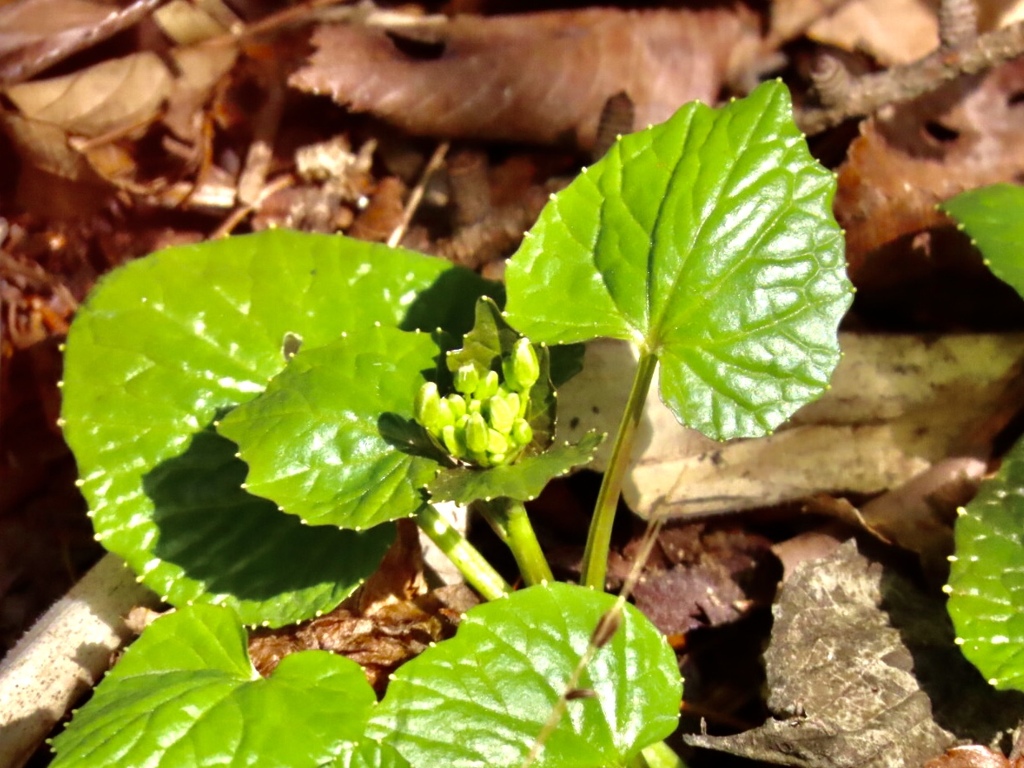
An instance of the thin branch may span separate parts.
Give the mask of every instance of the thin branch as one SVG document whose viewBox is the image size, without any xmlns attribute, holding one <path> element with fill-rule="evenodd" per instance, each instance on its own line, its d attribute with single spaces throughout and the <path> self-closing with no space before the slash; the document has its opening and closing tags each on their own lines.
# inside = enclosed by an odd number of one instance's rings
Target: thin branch
<svg viewBox="0 0 1024 768">
<path fill-rule="evenodd" d="M 980 36 L 969 46 L 953 49 L 941 48 L 917 62 L 861 77 L 851 82 L 847 92 L 839 103 L 831 107 L 803 108 L 796 113 L 796 122 L 806 134 L 815 134 L 834 126 L 849 118 L 868 115 L 886 105 L 913 99 L 961 76 L 977 74 L 1024 54 L 1024 21 Z"/>
</svg>

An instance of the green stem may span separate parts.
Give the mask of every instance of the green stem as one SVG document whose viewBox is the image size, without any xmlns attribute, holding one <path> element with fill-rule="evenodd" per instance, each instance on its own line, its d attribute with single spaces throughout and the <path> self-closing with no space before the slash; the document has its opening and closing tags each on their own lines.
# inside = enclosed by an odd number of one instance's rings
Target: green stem
<svg viewBox="0 0 1024 768">
<path fill-rule="evenodd" d="M 550 567 L 542 551 L 524 505 L 522 502 L 506 499 L 505 504 L 507 519 L 508 544 L 516 560 L 526 584 L 530 585 L 555 581 Z"/>
<path fill-rule="evenodd" d="M 425 504 L 417 514 L 417 523 L 424 532 L 445 554 L 459 570 L 469 584 L 473 587 L 487 600 L 495 600 L 511 592 L 511 588 L 489 563 L 447 520 L 432 504 Z"/>
<path fill-rule="evenodd" d="M 508 523 L 507 516 L 503 511 L 493 504 L 479 500 L 470 503 L 470 510 L 479 514 L 488 524 L 501 541 L 508 546 L 509 540 Z"/>
<path fill-rule="evenodd" d="M 642 350 L 629 396 L 599 493 L 589 531 L 583 560 L 582 585 L 604 591 L 608 555 L 615 514 L 636 433 L 657 364 L 657 357 L 652 353 Z"/>
</svg>

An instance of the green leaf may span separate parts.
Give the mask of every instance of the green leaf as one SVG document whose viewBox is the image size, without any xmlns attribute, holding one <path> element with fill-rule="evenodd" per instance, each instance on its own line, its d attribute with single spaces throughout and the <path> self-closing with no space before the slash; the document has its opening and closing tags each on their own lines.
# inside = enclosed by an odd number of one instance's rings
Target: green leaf
<svg viewBox="0 0 1024 768">
<path fill-rule="evenodd" d="M 324 768 L 411 768 L 410 764 L 392 747 L 375 741 L 367 740 L 360 743 L 346 746 L 342 754 L 332 762 Z"/>
<path fill-rule="evenodd" d="M 557 583 L 532 587 L 468 611 L 454 638 L 432 647 L 393 674 L 386 697 L 371 718 L 368 734 L 381 736 L 415 766 L 518 766 L 529 752 L 580 659 L 601 616 L 613 605 L 615 597 L 580 587 Z M 592 660 L 578 686 L 593 691 L 594 697 L 568 701 L 568 711 L 545 745 L 537 766 L 550 768 L 622 765 L 646 746 L 667 736 L 675 728 L 682 691 L 675 655 L 656 628 L 632 606 L 626 605 L 621 628 Z"/>
<path fill-rule="evenodd" d="M 238 492 L 246 465 L 234 458 L 234 447 L 204 430 L 222 413 L 262 392 L 300 341 L 303 351 L 334 341 L 345 329 L 380 323 L 432 329 L 439 324 L 458 334 L 468 330 L 476 296 L 494 289 L 473 275 L 437 259 L 344 238 L 277 231 L 167 250 L 128 264 L 104 278 L 81 309 L 69 333 L 65 363 L 63 417 L 67 439 L 75 455 L 99 540 L 126 560 L 148 586 L 179 607 L 193 600 L 219 601 L 237 608 L 246 623 L 285 624 L 333 607 L 372 571 L 387 545 L 387 530 L 359 537 L 335 531 L 303 531 L 297 519 L 279 514 L 263 500 Z M 341 567 L 340 551 L 359 551 L 361 557 Z"/>
<path fill-rule="evenodd" d="M 852 297 L 844 271 L 843 236 L 830 211 L 835 187 L 834 175 L 814 161 L 793 121 L 788 91 L 780 82 L 762 84 L 748 97 L 716 110 L 695 102 L 685 106 L 665 123 L 622 138 L 607 155 L 554 197 L 507 266 L 508 322 L 536 342 L 559 344 L 603 337 L 626 339 L 657 355 L 661 363 L 661 397 L 680 421 L 718 439 L 765 434 L 823 391 L 840 355 L 835 330 Z"/>
<path fill-rule="evenodd" d="M 1024 440 L 1017 443 L 1005 457 L 998 475 L 983 483 L 975 499 L 965 508 L 956 522 L 955 537 L 956 552 L 946 590 L 949 594 L 948 609 L 964 654 L 996 688 L 1024 690 L 1024 541 Z"/>
<path fill-rule="evenodd" d="M 423 371 L 436 369 L 437 344 L 426 333 L 407 333 L 393 328 L 371 326 L 349 332 L 334 342 L 296 355 L 286 369 L 271 381 L 265 393 L 233 410 L 218 424 L 220 433 L 237 442 L 250 471 L 245 484 L 248 492 L 271 499 L 288 512 L 313 525 L 327 524 L 358 530 L 412 515 L 425 503 L 422 490 L 440 469 L 435 452 L 422 428 L 412 421 L 414 399 L 423 379 Z"/>
<path fill-rule="evenodd" d="M 53 768 L 93 768 L 104 765 L 126 768 L 188 768 L 214 765 L 309 766 L 313 768 L 343 753 L 347 743 L 362 739 L 367 721 L 376 700 L 360 666 L 345 658 L 319 650 L 288 655 L 267 680 L 258 676 L 248 659 L 245 634 L 234 611 L 212 606 L 191 606 L 156 620 L 131 647 L 53 744 L 57 756 Z"/>
<path fill-rule="evenodd" d="M 1021 249 L 1024 238 L 1024 187 L 1007 184 L 999 184 L 963 192 L 939 207 L 957 220 L 983 254 L 986 263 L 994 274 L 1024 296 L 1024 260 Z"/>
<path fill-rule="evenodd" d="M 442 470 L 428 487 L 434 501 L 453 501 L 460 504 L 467 504 L 473 501 L 505 497 L 520 501 L 527 501 L 536 498 L 551 479 L 566 474 L 575 467 L 588 464 L 606 435 L 592 431 L 585 434 L 578 444 L 555 447 L 542 453 L 524 458 L 515 464 L 498 466 L 487 469 L 460 467 Z"/>
</svg>

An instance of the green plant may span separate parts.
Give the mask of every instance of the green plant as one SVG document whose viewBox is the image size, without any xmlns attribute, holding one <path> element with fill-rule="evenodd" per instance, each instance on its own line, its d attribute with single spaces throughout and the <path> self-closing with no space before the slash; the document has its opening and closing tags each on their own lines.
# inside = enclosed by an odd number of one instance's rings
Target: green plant
<svg viewBox="0 0 1024 768">
<path fill-rule="evenodd" d="M 661 365 L 661 395 L 682 422 L 720 439 L 765 434 L 822 391 L 839 356 L 835 330 L 852 294 L 843 272 L 842 234 L 830 213 L 834 177 L 812 159 L 793 121 L 787 89 L 771 82 L 720 110 L 688 104 L 666 123 L 624 138 L 552 200 L 508 266 L 506 313 L 502 288 L 430 257 L 341 238 L 275 232 L 166 251 L 128 265 L 104 280 L 74 323 L 67 346 L 64 419 L 99 539 L 179 610 L 149 628 L 56 741 L 57 765 L 201 765 L 230 753 L 230 763 L 305 765 L 521 765 L 544 741 L 534 764 L 543 766 L 670 765 L 676 761 L 659 742 L 675 728 L 682 687 L 673 652 L 641 613 L 602 592 L 611 523 L 632 438 L 655 367 Z M 243 624 L 284 625 L 332 609 L 376 568 L 392 537 L 391 521 L 412 516 L 489 602 L 469 612 L 456 635 L 401 667 L 379 705 L 351 663 L 315 652 L 297 653 L 262 681 L 245 659 Z M 588 435 L 577 445 L 552 445 L 557 386 L 579 367 L 578 343 L 600 336 L 624 338 L 639 347 L 639 365 L 587 543 L 585 587 L 554 583 L 524 507 L 553 478 L 589 461 L 602 436 Z M 530 587 L 516 593 L 434 508 L 441 499 L 474 505 L 509 544 Z M 548 728 L 549 712 L 566 712 Z"/>
<path fill-rule="evenodd" d="M 1008 451 L 996 476 L 982 484 L 977 496 L 960 511 L 955 530 L 955 553 L 951 558 L 951 574 L 945 590 L 949 596 L 948 609 L 964 654 L 995 688 L 1024 690 L 1024 504 L 1024 440 L 1020 440 Z M 1024 188 L 1010 185 L 996 185 L 959 194 L 941 206 L 973 240 L 993 273 L 1024 297 L 1024 261 L 1021 257 L 1024 229 L 1019 212 L 1024 209 Z"/>
</svg>

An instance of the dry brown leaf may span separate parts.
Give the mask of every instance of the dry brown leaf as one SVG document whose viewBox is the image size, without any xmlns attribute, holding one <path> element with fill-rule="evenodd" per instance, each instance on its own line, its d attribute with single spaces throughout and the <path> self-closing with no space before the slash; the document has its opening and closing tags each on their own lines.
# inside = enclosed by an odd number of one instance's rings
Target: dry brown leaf
<svg viewBox="0 0 1024 768">
<path fill-rule="evenodd" d="M 898 238 L 949 222 L 934 206 L 959 192 L 992 183 L 1016 181 L 1024 171 L 1024 105 L 1019 98 L 1024 91 L 1024 61 L 1018 60 L 999 67 L 981 79 L 965 79 L 909 103 L 886 109 L 861 125 L 861 136 L 852 143 L 846 161 L 840 168 L 835 208 L 837 217 L 847 233 L 847 254 L 854 283 L 858 282 L 858 271 L 872 252 Z"/>
<path fill-rule="evenodd" d="M 5 4 L 0 3 L 0 86 L 6 86 L 27 79 L 76 52 L 95 44 L 132 25 L 159 5 L 160 0 L 137 0 L 123 7 L 106 2 L 93 2 L 89 0 L 16 0 Z"/>
<path fill-rule="evenodd" d="M 11 112 L 2 112 L 0 116 L 0 125 L 18 148 L 22 158 L 30 165 L 51 174 L 67 179 L 98 183 L 100 180 L 84 156 L 69 146 L 65 132 L 52 124 L 27 119 Z"/>
<path fill-rule="evenodd" d="M 890 66 L 910 63 L 932 52 L 939 44 L 937 16 L 935 10 L 936 2 L 924 2 L 920 0 L 855 0 L 845 4 L 833 13 L 812 25 L 807 32 L 808 38 L 847 50 L 867 53 L 883 66 Z"/>
<path fill-rule="evenodd" d="M 166 66 L 155 53 L 144 51 L 121 58 L 102 62 L 72 74 L 13 86 L 6 89 L 6 94 L 26 118 L 54 125 L 67 132 L 89 137 L 95 137 L 112 131 L 146 123 L 155 116 L 171 90 L 172 76 Z"/>
<path fill-rule="evenodd" d="M 652 388 L 638 433 L 631 469 L 624 484 L 624 499 L 642 517 L 667 504 L 672 515 L 705 514 L 769 505 L 828 491 L 875 493 L 900 485 L 945 457 L 971 454 L 979 449 L 974 431 L 998 405 L 999 396 L 1014 373 L 1024 348 L 1023 335 L 953 335 L 940 337 L 840 334 L 844 356 L 833 377 L 831 388 L 821 399 L 799 410 L 787 426 L 766 438 L 718 443 L 679 425 Z M 635 365 L 627 344 L 603 341 L 587 345 L 584 370 L 560 390 L 560 410 L 556 440 L 576 440 L 590 428 L 613 433 L 626 400 Z M 607 460 L 608 446 L 598 451 L 597 469 Z"/>
<path fill-rule="evenodd" d="M 307 66 L 293 75 L 289 82 L 299 89 L 327 95 L 358 112 L 370 112 L 418 135 L 556 143 L 570 140 L 587 149 L 594 143 L 601 112 L 608 98 L 623 91 L 635 105 L 637 126 L 664 121 L 683 103 L 697 99 L 714 102 L 727 75 L 733 50 L 741 43 L 758 37 L 751 12 L 733 8 L 641 12 L 599 8 L 497 17 L 458 16 L 442 24 L 426 23 L 389 30 L 352 25 L 323 26 L 312 37 L 318 49 Z"/>
<path fill-rule="evenodd" d="M 730 736 L 686 735 L 686 743 L 776 764 L 804 768 L 905 768 L 919 765 L 964 737 L 986 743 L 1014 726 L 1024 712 L 1024 697 L 1015 691 L 994 692 L 953 643 L 954 634 L 943 601 L 895 571 L 886 570 L 862 556 L 851 540 L 828 558 L 803 564 L 783 586 L 775 606 L 771 640 L 764 654 L 770 715 L 760 727 Z"/>
<path fill-rule="evenodd" d="M 1011 763 L 1003 754 L 994 751 L 988 747 L 977 745 L 962 745 L 950 749 L 940 757 L 929 760 L 923 768 L 1021 768 L 1024 764 L 1024 759 L 1018 758 Z"/>
</svg>

